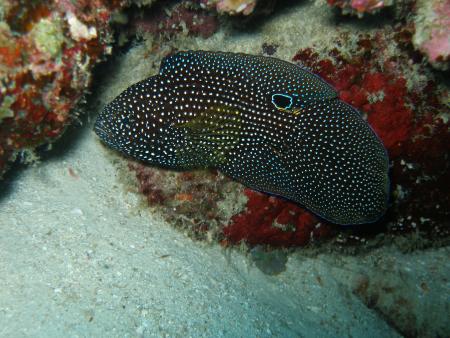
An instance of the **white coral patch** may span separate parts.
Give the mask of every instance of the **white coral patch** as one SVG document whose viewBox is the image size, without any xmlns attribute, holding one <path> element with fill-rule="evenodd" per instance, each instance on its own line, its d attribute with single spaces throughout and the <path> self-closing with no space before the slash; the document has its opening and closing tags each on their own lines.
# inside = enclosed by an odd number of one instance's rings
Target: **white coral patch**
<svg viewBox="0 0 450 338">
<path fill-rule="evenodd" d="M 79 41 L 83 39 L 90 40 L 97 37 L 97 32 L 95 27 L 88 27 L 77 18 L 74 13 L 70 12 L 66 12 L 66 19 L 69 25 L 70 33 L 73 39 L 77 41 Z"/>
</svg>

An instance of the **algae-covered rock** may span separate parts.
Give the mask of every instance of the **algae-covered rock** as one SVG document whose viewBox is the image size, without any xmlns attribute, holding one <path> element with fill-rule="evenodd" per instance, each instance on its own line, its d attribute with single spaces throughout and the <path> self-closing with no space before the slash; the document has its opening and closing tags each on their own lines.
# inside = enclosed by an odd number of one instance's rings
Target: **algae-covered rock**
<svg viewBox="0 0 450 338">
<path fill-rule="evenodd" d="M 112 33 L 109 23 L 109 18 L 116 9 L 121 8 L 124 4 L 98 0 L 95 4 L 52 1 L 45 2 L 31 1 L 26 2 L 6 0 L 0 3 L 0 75 L 1 79 L 0 88 L 0 176 L 6 169 L 9 162 L 14 160 L 19 152 L 31 150 L 43 144 L 52 142 L 60 136 L 75 116 L 73 110 L 84 94 L 90 83 L 92 67 L 111 50 Z"/>
</svg>

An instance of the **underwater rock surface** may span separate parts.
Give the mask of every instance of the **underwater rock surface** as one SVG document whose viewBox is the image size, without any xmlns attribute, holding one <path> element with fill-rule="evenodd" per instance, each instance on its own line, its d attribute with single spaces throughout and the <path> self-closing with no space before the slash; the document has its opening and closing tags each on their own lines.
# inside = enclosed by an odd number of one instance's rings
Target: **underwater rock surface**
<svg viewBox="0 0 450 338">
<path fill-rule="evenodd" d="M 442 70 L 448 70 L 450 63 L 450 2 L 445 0 L 434 0 L 430 1 L 422 0 L 418 0 L 416 4 L 417 8 L 417 15 L 414 17 L 415 31 L 413 38 L 413 43 L 416 49 L 420 50 L 427 58 L 433 67 Z"/>
</svg>

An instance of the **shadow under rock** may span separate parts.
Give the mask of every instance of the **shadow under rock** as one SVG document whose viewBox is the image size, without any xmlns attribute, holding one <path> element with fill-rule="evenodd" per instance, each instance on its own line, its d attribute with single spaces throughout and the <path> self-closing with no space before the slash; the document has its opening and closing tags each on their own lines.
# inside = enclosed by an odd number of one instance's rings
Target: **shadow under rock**
<svg viewBox="0 0 450 338">
<path fill-rule="evenodd" d="M 363 19 L 349 15 L 343 15 L 338 7 L 323 6 L 321 15 L 325 16 L 325 21 L 332 27 L 346 27 L 356 33 L 359 32 L 361 33 L 375 29 L 379 29 L 387 25 L 393 25 L 395 18 L 395 12 L 390 8 L 384 9 L 373 15 L 365 15 Z M 312 4 L 307 0 L 280 0 L 274 3 L 273 9 L 270 14 L 266 15 L 262 14 L 248 17 L 249 18 L 235 17 L 230 17 L 229 19 L 236 34 L 252 34 L 257 33 L 260 28 L 267 20 L 271 20 L 279 16 L 284 16 L 295 8 L 295 10 L 300 11 L 304 8 L 306 9 Z M 299 21 L 299 25 L 304 24 Z"/>
<path fill-rule="evenodd" d="M 89 132 L 92 132 L 93 123 L 94 123 L 97 111 L 97 105 L 90 103 L 81 105 L 77 108 L 83 111 L 80 117 L 72 122 L 60 138 L 55 141 L 51 144 L 45 144 L 38 147 L 31 152 L 39 159 L 39 163 L 27 164 L 27 152 L 19 153 L 16 160 L 12 163 L 9 168 L 0 180 L 0 203 L 9 198 L 15 186 L 15 184 L 26 170 L 38 170 L 40 165 L 53 161 L 58 161 L 64 158 L 69 153 L 77 147 L 82 138 L 87 136 Z"/>
<path fill-rule="evenodd" d="M 379 29 L 384 28 L 382 27 L 388 25 L 392 26 L 395 22 L 395 14 L 394 10 L 388 7 L 388 8 L 381 9 L 378 13 L 372 14 L 365 14 L 363 18 L 360 18 L 355 15 L 343 15 L 341 9 L 336 7 L 329 7 L 327 8 L 330 13 L 328 16 L 331 24 L 335 26 L 343 26 L 348 28 L 355 32 L 361 31 L 361 33 L 368 30 Z"/>
<path fill-rule="evenodd" d="M 81 123 L 77 121 L 70 125 L 60 138 L 50 145 L 46 144 L 38 147 L 31 152 L 39 159 L 39 163 L 27 164 L 26 153 L 19 153 L 15 162 L 11 163 L 10 167 L 0 180 L 0 203 L 9 198 L 15 186 L 15 184 L 27 170 L 37 170 L 43 163 L 47 163 L 50 161 L 55 161 L 59 160 L 76 147 L 81 138 L 89 131 L 90 127 L 87 116 L 84 116 L 82 120 L 86 120 L 86 122 Z"/>
</svg>

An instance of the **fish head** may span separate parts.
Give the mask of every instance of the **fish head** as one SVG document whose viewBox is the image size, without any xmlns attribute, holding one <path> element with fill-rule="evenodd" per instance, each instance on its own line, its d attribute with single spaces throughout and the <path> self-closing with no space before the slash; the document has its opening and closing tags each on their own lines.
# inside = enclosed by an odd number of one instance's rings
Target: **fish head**
<svg viewBox="0 0 450 338">
<path fill-rule="evenodd" d="M 118 105 L 115 99 L 114 101 L 104 107 L 104 108 L 97 118 L 94 127 L 95 132 L 105 144 L 113 149 L 120 151 L 124 150 L 132 143 L 132 139 L 130 135 L 132 130 L 131 125 L 133 122 L 132 111 L 125 109 L 121 109 L 117 110 Z"/>
<path fill-rule="evenodd" d="M 182 145 L 181 131 L 173 127 L 173 116 L 170 112 L 175 108 L 171 103 L 171 91 L 165 84 L 164 80 L 158 76 L 154 76 L 131 86 L 124 91 L 111 102 L 105 106 L 95 122 L 94 131 L 107 146 L 137 160 L 153 165 L 169 168 L 177 167 L 179 160 L 178 152 Z"/>
</svg>

